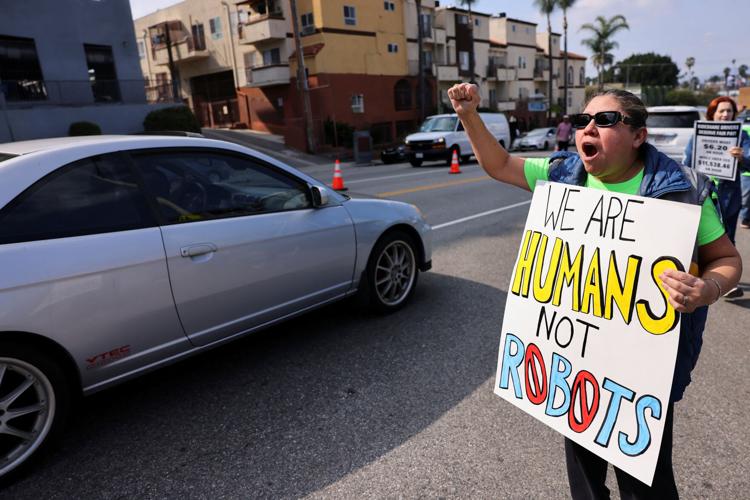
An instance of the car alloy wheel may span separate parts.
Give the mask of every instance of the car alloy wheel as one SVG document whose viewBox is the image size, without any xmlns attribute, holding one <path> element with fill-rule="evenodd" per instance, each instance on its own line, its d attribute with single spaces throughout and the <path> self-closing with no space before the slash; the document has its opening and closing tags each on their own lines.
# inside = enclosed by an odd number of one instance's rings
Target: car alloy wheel
<svg viewBox="0 0 750 500">
<path fill-rule="evenodd" d="M 46 448 L 49 443 L 55 439 L 63 426 L 70 404 L 69 390 L 61 368 L 39 349 L 27 346 L 20 346 L 13 342 L 0 342 L 0 425 L 0 485 L 4 483 L 23 469 Z"/>
<path fill-rule="evenodd" d="M 371 308 L 379 312 L 392 312 L 399 309 L 407 302 L 415 288 L 418 277 L 417 255 L 412 237 L 402 231 L 394 231 L 387 234 L 376 244 L 367 267 L 365 282 L 365 289 L 369 298 L 368 302 Z"/>
</svg>

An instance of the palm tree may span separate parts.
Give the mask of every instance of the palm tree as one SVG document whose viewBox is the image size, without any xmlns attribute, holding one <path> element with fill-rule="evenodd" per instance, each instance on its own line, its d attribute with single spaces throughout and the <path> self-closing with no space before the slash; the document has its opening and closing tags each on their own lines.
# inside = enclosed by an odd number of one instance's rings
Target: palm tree
<svg viewBox="0 0 750 500">
<path fill-rule="evenodd" d="M 552 95 L 552 34 L 550 16 L 555 9 L 557 0 L 534 0 L 534 5 L 541 13 L 546 15 L 547 22 L 548 44 L 548 65 L 549 69 L 548 92 L 548 100 L 547 119 L 551 119 Z M 564 100 L 567 101 L 567 93 Z M 567 71 L 563 74 L 567 75 Z"/>
<path fill-rule="evenodd" d="M 609 19 L 602 16 L 597 16 L 594 24 L 588 23 L 582 25 L 579 31 L 585 30 L 592 32 L 593 36 L 582 41 L 583 44 L 591 49 L 594 54 L 592 57 L 592 61 L 597 68 L 599 74 L 598 76 L 599 88 L 603 89 L 603 71 L 605 66 L 612 64 L 613 56 L 609 51 L 616 48 L 620 45 L 611 39 L 618 31 L 629 28 L 625 17 L 621 15 L 616 15 Z"/>
<path fill-rule="evenodd" d="M 693 89 L 692 78 L 692 67 L 694 66 L 695 62 L 695 58 L 693 57 L 688 57 L 686 60 L 685 65 L 687 66 L 688 70 L 690 86 L 691 90 Z"/>
<path fill-rule="evenodd" d="M 563 13 L 564 48 L 564 84 L 563 115 L 567 114 L 568 92 L 568 57 L 567 34 L 568 23 L 567 22 L 567 10 L 575 4 L 576 0 L 557 0 L 557 5 L 562 9 Z"/>
<path fill-rule="evenodd" d="M 475 83 L 475 67 L 474 46 L 473 29 L 474 25 L 471 7 L 476 0 L 459 0 L 461 5 L 468 9 L 469 25 L 470 43 L 469 60 L 470 82 Z"/>
</svg>

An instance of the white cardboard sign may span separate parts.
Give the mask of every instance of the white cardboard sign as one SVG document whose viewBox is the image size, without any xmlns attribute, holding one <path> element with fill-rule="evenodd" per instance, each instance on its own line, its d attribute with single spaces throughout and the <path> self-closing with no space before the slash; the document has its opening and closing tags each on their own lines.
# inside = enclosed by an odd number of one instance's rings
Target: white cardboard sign
<svg viewBox="0 0 750 500">
<path fill-rule="evenodd" d="M 729 149 L 739 146 L 742 127 L 741 122 L 706 121 L 696 121 L 694 127 L 694 139 L 692 159 L 692 167 L 697 170 L 707 175 L 722 179 L 734 180 L 736 175 L 737 159 L 729 155 Z"/>
<path fill-rule="evenodd" d="M 649 485 L 652 481 L 668 407 L 679 337 L 680 316 L 668 303 L 658 277 L 664 269 L 689 269 L 701 207 L 555 183 L 538 183 L 535 190 L 507 298 L 502 327 L 494 392 L 508 401 L 594 453 Z"/>
</svg>

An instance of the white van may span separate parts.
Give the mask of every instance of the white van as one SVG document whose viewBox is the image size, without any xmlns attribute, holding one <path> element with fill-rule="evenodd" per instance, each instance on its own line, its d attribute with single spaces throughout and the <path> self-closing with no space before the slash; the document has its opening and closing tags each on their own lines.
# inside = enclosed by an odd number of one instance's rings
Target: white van
<svg viewBox="0 0 750 500">
<path fill-rule="evenodd" d="M 705 113 L 695 106 L 655 106 L 647 108 L 648 116 L 646 124 L 648 131 L 648 142 L 654 145 L 657 149 L 679 162 L 684 161 L 684 153 L 687 145 L 694 132 L 694 122 L 705 118 Z"/>
<path fill-rule="evenodd" d="M 443 160 L 450 166 L 453 153 L 455 150 L 461 162 L 465 162 L 473 153 L 470 143 L 461 123 L 456 114 L 442 114 L 427 117 L 421 127 L 420 132 L 412 134 L 406 137 L 407 157 L 412 166 L 419 167 L 424 161 Z M 510 148 L 510 132 L 507 119 L 503 113 L 479 113 L 488 129 L 503 147 Z"/>
</svg>

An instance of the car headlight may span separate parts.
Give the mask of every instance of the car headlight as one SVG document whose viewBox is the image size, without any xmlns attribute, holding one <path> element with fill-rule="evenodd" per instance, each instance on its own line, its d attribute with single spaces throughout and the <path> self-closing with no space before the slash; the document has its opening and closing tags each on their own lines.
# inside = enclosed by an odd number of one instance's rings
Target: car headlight
<svg viewBox="0 0 750 500">
<path fill-rule="evenodd" d="M 435 143 L 445 143 L 445 138 L 443 137 L 441 137 L 434 140 Z"/>
<path fill-rule="evenodd" d="M 405 141 L 405 145 L 409 145 L 410 143 L 410 142 L 407 138 Z"/>
</svg>

